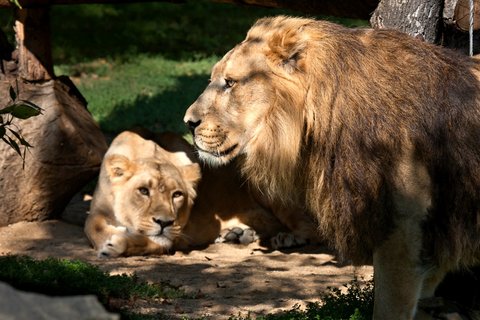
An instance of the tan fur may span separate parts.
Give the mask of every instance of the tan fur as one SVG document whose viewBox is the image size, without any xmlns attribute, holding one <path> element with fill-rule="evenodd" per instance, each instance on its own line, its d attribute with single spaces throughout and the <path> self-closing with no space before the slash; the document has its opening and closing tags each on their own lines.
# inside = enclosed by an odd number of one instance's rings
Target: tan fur
<svg viewBox="0 0 480 320">
<path fill-rule="evenodd" d="M 316 228 L 308 216 L 298 219 L 299 212 L 294 209 L 287 210 L 283 207 L 273 206 L 268 203 L 260 204 L 246 184 L 241 181 L 234 164 L 215 170 L 205 167 L 201 168 L 197 163 L 192 146 L 178 135 L 167 133 L 155 135 L 147 131 L 127 132 L 115 137 L 103 161 L 99 180 L 85 227 L 85 232 L 100 256 L 162 254 L 175 250 L 188 250 L 213 243 L 222 229 L 236 221 L 236 226 L 252 227 L 264 241 L 268 241 L 280 232 L 290 232 L 289 226 L 295 227 L 294 232 L 298 239 L 316 241 Z M 270 210 L 276 210 L 286 217 L 295 217 L 285 226 Z M 163 230 L 153 219 L 174 222 Z M 139 188 L 149 186 L 149 197 L 139 194 Z M 178 192 L 182 193 L 181 202 L 173 195 Z"/>
<path fill-rule="evenodd" d="M 323 236 L 345 257 L 360 265 L 373 261 L 375 269 L 375 319 L 411 319 L 416 313 L 417 299 L 431 295 L 446 271 L 479 263 L 480 149 L 480 93 L 478 61 L 420 41 L 395 31 L 345 28 L 328 22 L 299 18 L 277 17 L 259 20 L 249 31 L 245 40 L 230 51 L 213 67 L 210 85 L 187 111 L 184 120 L 191 127 L 200 157 L 208 163 L 219 166 L 238 158 L 242 172 L 249 182 L 275 202 L 290 203 L 309 211 L 317 218 Z"/>
</svg>

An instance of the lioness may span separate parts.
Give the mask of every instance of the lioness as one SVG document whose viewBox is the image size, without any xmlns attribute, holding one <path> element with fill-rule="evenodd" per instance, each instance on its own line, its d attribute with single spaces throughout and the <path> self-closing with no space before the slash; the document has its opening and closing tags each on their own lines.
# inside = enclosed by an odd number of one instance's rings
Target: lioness
<svg viewBox="0 0 480 320">
<path fill-rule="evenodd" d="M 272 247 L 278 248 L 304 244 L 307 240 L 317 241 L 315 225 L 305 215 L 303 219 L 298 219 L 298 211 L 280 210 L 278 212 L 296 218 L 289 225 L 297 225 L 292 234 L 270 210 L 260 205 L 239 177 L 234 166 L 229 166 L 217 170 L 201 167 L 196 163 L 192 146 L 179 136 L 167 133 L 158 135 L 142 132 L 142 136 L 149 136 L 149 141 L 136 133 L 127 131 L 122 133 L 114 139 L 103 160 L 98 184 L 93 197 L 89 215 L 85 225 L 85 232 L 100 256 L 107 257 L 155 254 L 163 254 L 175 250 L 187 250 L 208 245 L 214 242 L 223 228 L 239 225 L 244 228 L 250 227 L 265 241 L 271 241 Z M 254 234 L 235 234 L 239 241 L 251 242 L 256 239 Z"/>
<path fill-rule="evenodd" d="M 272 199 L 280 199 L 303 207 L 316 215 L 322 234 L 341 254 L 357 264 L 369 263 L 373 258 L 375 287 L 374 319 L 411 319 L 418 315 L 417 303 L 420 298 L 431 297 L 447 271 L 479 263 L 480 239 L 480 102 L 479 64 L 476 60 L 421 41 L 395 31 L 347 28 L 328 22 L 282 16 L 259 20 L 249 31 L 245 40 L 230 51 L 213 67 L 210 84 L 186 112 L 184 120 L 193 132 L 195 145 L 201 158 L 210 165 L 222 165 L 238 158 L 243 175 Z"/>
</svg>

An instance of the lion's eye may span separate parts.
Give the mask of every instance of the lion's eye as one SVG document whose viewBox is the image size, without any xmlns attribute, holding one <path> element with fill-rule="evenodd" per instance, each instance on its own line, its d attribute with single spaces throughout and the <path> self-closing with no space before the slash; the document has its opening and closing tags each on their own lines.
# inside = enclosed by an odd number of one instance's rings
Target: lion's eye
<svg viewBox="0 0 480 320">
<path fill-rule="evenodd" d="M 225 88 L 228 88 L 226 89 L 233 87 L 235 85 L 236 81 L 231 79 L 225 79 Z"/>
<path fill-rule="evenodd" d="M 149 189 L 145 187 L 142 187 L 138 188 L 138 190 L 140 193 L 141 194 L 145 196 L 149 196 L 150 194 Z"/>
<path fill-rule="evenodd" d="M 183 192 L 179 191 L 175 191 L 172 195 L 172 198 L 178 198 L 183 196 Z"/>
</svg>

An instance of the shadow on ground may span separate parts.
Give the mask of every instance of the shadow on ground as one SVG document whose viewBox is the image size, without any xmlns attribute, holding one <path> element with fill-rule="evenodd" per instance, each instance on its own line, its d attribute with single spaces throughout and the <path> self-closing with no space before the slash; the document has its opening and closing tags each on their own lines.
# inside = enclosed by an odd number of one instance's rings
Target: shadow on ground
<svg viewBox="0 0 480 320">
<path fill-rule="evenodd" d="M 340 287 L 349 282 L 356 276 L 370 278 L 372 268 L 366 267 L 355 268 L 351 266 L 339 264 L 331 253 L 320 247 L 307 247 L 292 252 L 267 251 L 256 243 L 246 246 L 227 244 L 215 244 L 202 251 L 193 251 L 187 254 L 179 252 L 173 255 L 163 256 L 117 258 L 105 260 L 96 257 L 83 233 L 82 227 L 60 221 L 48 221 L 31 223 L 23 222 L 6 227 L 0 228 L 0 254 L 28 255 L 38 259 L 50 257 L 78 259 L 100 266 L 104 270 L 114 274 L 135 273 L 142 279 L 150 282 L 167 283 L 179 288 L 192 295 L 191 299 L 177 299 L 157 301 L 138 301 L 133 304 L 132 311 L 153 315 L 161 313 L 173 317 L 194 317 L 209 316 L 215 319 L 227 319 L 230 315 L 247 314 L 263 314 L 291 308 L 296 304 L 303 306 L 309 301 L 318 301 L 320 296 L 329 286 Z"/>
</svg>

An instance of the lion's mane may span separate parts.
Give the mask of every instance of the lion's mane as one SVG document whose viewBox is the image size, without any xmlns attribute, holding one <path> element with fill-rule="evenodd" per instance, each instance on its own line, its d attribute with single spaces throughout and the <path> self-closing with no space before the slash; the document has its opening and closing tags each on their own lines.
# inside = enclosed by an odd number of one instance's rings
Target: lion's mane
<svg viewBox="0 0 480 320">
<path fill-rule="evenodd" d="M 479 226 L 480 186 L 480 90 L 478 78 L 479 64 L 474 60 L 393 31 L 349 29 L 334 24 L 307 19 L 278 17 L 258 21 L 250 30 L 243 44 L 263 41 L 268 43 L 267 57 L 272 71 L 269 80 L 275 91 L 276 99 L 265 117 L 263 126 L 248 145 L 242 170 L 249 180 L 270 196 L 303 203 L 317 216 L 322 232 L 342 254 L 359 264 L 370 261 L 375 246 L 386 238 L 394 225 L 393 189 L 399 164 L 406 160 L 425 166 L 431 180 L 432 202 L 424 224 L 425 256 L 450 265 L 469 264 L 480 247 Z"/>
</svg>

